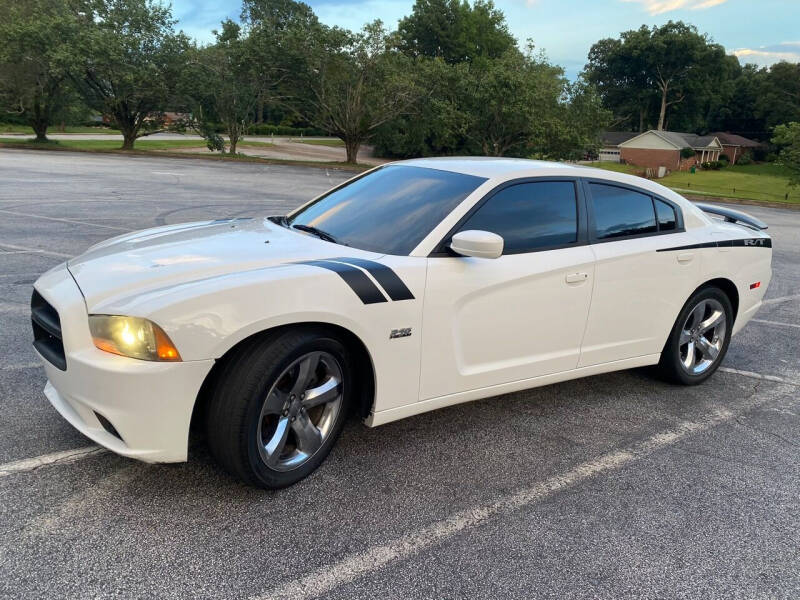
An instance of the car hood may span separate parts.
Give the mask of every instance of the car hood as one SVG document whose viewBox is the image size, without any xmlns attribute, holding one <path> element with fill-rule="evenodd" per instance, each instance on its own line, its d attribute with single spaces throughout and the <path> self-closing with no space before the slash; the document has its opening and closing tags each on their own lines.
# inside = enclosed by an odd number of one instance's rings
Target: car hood
<svg viewBox="0 0 800 600">
<path fill-rule="evenodd" d="M 100 303 L 108 300 L 125 298 L 144 292 L 216 276 L 285 264 L 305 260 L 338 257 L 343 255 L 376 259 L 382 255 L 355 249 L 323 241 L 313 236 L 280 226 L 266 218 L 230 219 L 174 225 L 146 230 L 113 238 L 89 248 L 85 253 L 68 261 L 68 267 L 85 298 L 89 312 Z"/>
</svg>

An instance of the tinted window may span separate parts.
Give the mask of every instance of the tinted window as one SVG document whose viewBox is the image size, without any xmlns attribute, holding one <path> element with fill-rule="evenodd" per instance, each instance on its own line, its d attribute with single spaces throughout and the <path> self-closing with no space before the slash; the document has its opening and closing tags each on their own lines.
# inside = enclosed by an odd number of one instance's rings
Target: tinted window
<svg viewBox="0 0 800 600">
<path fill-rule="evenodd" d="M 331 235 L 340 243 L 357 248 L 396 255 L 408 255 L 429 232 L 463 200 L 483 182 L 484 178 L 419 167 L 393 165 L 376 170 L 332 192 L 289 217 L 288 224 L 313 226 Z"/>
<path fill-rule="evenodd" d="M 596 238 L 603 239 L 649 233 L 653 233 L 657 231 L 653 202 L 650 196 L 627 189 L 613 186 L 591 183 L 591 189 L 595 224 Z"/>
<path fill-rule="evenodd" d="M 655 201 L 657 218 L 658 220 L 659 231 L 664 231 L 675 230 L 677 227 L 677 222 L 675 210 L 671 205 L 663 201 L 656 199 Z"/>
<path fill-rule="evenodd" d="M 467 221 L 459 230 L 480 230 L 493 232 L 504 238 L 504 253 L 517 252 L 572 243 L 577 240 L 577 211 L 575 185 L 571 182 L 534 182 L 514 185 L 503 189 L 487 200 Z"/>
</svg>

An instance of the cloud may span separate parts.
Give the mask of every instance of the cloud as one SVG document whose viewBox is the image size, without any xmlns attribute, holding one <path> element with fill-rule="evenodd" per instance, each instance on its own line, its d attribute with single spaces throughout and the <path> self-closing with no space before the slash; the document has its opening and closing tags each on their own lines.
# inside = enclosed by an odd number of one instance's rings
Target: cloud
<svg viewBox="0 0 800 600">
<path fill-rule="evenodd" d="M 654 15 L 681 9 L 697 10 L 710 8 L 724 3 L 728 0 L 622 0 L 626 2 L 635 2 L 644 6 L 645 10 L 652 15 Z"/>
<path fill-rule="evenodd" d="M 736 48 L 728 53 L 738 56 L 743 63 L 754 63 L 760 66 L 767 66 L 782 61 L 796 63 L 800 62 L 800 50 L 794 50 L 792 47 L 800 46 L 800 44 L 794 43 L 786 43 L 776 46 L 755 49 L 751 48 Z"/>
</svg>

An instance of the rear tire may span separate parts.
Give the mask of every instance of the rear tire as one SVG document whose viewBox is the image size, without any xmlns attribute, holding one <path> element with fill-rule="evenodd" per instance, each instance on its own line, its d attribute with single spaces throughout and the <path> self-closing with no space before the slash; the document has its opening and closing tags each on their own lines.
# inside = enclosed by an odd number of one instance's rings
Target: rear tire
<svg viewBox="0 0 800 600">
<path fill-rule="evenodd" d="M 323 330 L 304 328 L 284 331 L 243 344 L 226 357 L 210 397 L 206 418 L 207 439 L 212 455 L 230 473 L 248 484 L 274 490 L 291 485 L 311 474 L 326 458 L 340 434 L 350 409 L 352 373 L 351 362 L 344 345 Z"/>
<path fill-rule="evenodd" d="M 694 293 L 686 303 L 680 312 L 662 352 L 658 368 L 660 375 L 669 381 L 685 385 L 697 385 L 708 379 L 717 369 L 723 360 L 729 345 L 734 316 L 731 303 L 727 295 L 717 287 L 705 287 Z"/>
</svg>

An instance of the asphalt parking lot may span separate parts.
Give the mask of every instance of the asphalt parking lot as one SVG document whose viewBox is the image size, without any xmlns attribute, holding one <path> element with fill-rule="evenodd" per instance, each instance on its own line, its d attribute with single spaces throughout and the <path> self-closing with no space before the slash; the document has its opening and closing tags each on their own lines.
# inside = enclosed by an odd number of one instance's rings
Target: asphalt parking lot
<svg viewBox="0 0 800 600">
<path fill-rule="evenodd" d="M 773 280 L 757 318 L 733 340 L 722 369 L 705 385 L 686 389 L 663 384 L 641 369 L 579 380 L 444 409 L 373 429 L 351 421 L 326 464 L 295 487 L 273 493 L 247 488 L 228 478 L 211 460 L 201 439 L 193 441 L 191 461 L 180 465 L 147 465 L 95 450 L 50 407 L 43 395 L 44 374 L 30 345 L 29 300 L 33 281 L 43 272 L 98 241 L 130 230 L 200 219 L 282 213 L 350 175 L 325 169 L 206 161 L 0 150 L 0 596 L 10 598 L 536 598 L 799 598 L 800 589 L 800 211 L 745 207 L 769 224 L 774 243 Z"/>
</svg>

